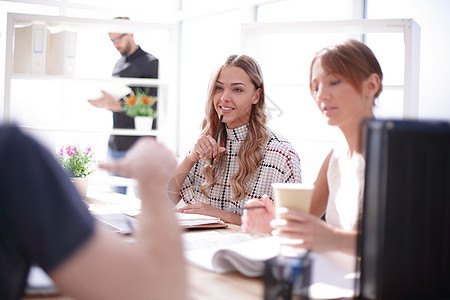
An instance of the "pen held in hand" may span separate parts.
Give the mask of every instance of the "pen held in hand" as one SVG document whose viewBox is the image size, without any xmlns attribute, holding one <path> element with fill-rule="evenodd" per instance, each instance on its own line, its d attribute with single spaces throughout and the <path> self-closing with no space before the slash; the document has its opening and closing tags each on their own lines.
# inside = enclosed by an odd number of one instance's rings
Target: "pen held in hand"
<svg viewBox="0 0 450 300">
<path fill-rule="evenodd" d="M 249 206 L 245 207 L 244 206 L 243 210 L 247 210 L 258 209 L 264 209 L 267 207 L 263 206 L 252 206 L 248 207 Z"/>
<path fill-rule="evenodd" d="M 217 142 L 219 135 L 222 122 L 223 116 L 224 115 L 220 115 L 220 117 L 217 129 L 215 138 L 216 142 Z M 213 165 L 214 157 L 213 155 L 211 159 L 210 166 L 212 166 Z"/>
</svg>

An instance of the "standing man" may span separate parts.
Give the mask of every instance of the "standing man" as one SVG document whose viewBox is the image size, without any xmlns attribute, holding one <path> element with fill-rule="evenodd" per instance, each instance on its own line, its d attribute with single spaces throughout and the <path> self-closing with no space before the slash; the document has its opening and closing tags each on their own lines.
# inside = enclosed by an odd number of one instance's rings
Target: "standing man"
<svg viewBox="0 0 450 300">
<path fill-rule="evenodd" d="M 148 78 L 158 78 L 158 68 L 159 62 L 156 57 L 144 51 L 136 44 L 132 33 L 109 33 L 110 40 L 122 56 L 117 62 L 111 75 L 119 77 Z M 127 95 L 120 99 L 116 99 L 111 95 L 105 91 L 101 91 L 103 96 L 97 99 L 91 99 L 87 101 L 95 107 L 108 109 L 113 112 L 113 128 L 128 129 L 134 129 L 134 119 L 128 116 L 122 109 L 122 104 Z M 123 157 L 133 144 L 140 136 L 111 135 L 108 144 L 108 158 L 111 160 Z M 157 96 L 157 89 L 137 86 L 129 86 L 135 94 L 138 90 L 147 91 L 150 96 Z M 115 187 L 115 192 L 126 194 L 127 187 Z M 156 119 L 154 119 L 152 128 L 156 130 Z M 130 20 L 126 17 L 120 17 L 116 19 Z M 153 108 L 156 111 L 156 102 Z"/>
</svg>

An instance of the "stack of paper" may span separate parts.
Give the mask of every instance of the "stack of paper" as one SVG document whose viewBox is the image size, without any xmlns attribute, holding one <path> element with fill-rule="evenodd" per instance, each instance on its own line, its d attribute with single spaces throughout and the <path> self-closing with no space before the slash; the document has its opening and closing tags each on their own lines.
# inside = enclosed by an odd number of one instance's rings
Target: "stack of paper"
<svg viewBox="0 0 450 300">
<path fill-rule="evenodd" d="M 129 215 L 121 213 L 94 213 L 93 215 L 102 226 L 105 226 L 115 232 L 122 234 L 132 234 L 134 230 L 138 225 L 138 221 L 136 217 Z M 227 224 L 222 221 L 218 218 L 198 214 L 194 214 L 176 213 L 177 220 L 180 227 L 184 229 L 195 229 L 218 228 L 226 228 Z"/>
<path fill-rule="evenodd" d="M 226 228 L 227 226 L 220 218 L 209 216 L 198 214 L 176 213 L 177 220 L 181 228 L 188 229 L 214 228 Z"/>
</svg>

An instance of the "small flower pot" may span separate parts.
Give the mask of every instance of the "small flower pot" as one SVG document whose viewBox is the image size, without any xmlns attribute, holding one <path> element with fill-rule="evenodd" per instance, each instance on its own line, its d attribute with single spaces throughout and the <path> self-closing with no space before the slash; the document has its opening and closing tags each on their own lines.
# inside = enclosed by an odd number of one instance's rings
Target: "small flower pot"
<svg viewBox="0 0 450 300">
<path fill-rule="evenodd" d="M 88 178 L 86 177 L 70 177 L 71 181 L 74 185 L 76 189 L 82 198 L 85 199 L 86 197 L 88 185 Z"/>
<path fill-rule="evenodd" d="M 135 128 L 136 130 L 149 131 L 152 129 L 153 118 L 152 117 L 148 117 L 136 116 L 135 118 L 134 116 Z"/>
</svg>

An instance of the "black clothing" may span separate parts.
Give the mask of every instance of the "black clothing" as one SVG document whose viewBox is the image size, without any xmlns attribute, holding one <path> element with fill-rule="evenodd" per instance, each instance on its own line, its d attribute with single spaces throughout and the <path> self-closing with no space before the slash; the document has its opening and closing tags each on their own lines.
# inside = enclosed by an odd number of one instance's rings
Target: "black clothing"
<svg viewBox="0 0 450 300">
<path fill-rule="evenodd" d="M 112 75 L 118 77 L 150 78 L 158 78 L 158 70 L 159 62 L 157 58 L 150 54 L 144 51 L 139 47 L 136 51 L 129 56 L 122 56 L 117 62 L 114 68 Z M 139 137 L 137 136 L 118 136 L 112 135 L 109 140 L 108 146 L 113 150 L 118 151 L 127 151 L 131 146 Z M 134 129 L 134 119 L 130 117 L 123 112 L 113 112 L 113 128 L 119 128 Z M 140 89 L 144 91 L 148 89 L 148 88 L 136 86 L 130 86 L 134 93 Z M 153 96 L 157 96 L 157 88 L 149 88 L 149 94 Z M 153 123 L 153 129 L 156 129 L 156 118 Z M 153 108 L 156 109 L 156 102 Z"/>
<path fill-rule="evenodd" d="M 94 221 L 66 173 L 57 163 L 54 157 L 38 143 L 14 127 L 0 127 L 0 299 L 20 299 L 23 295 L 28 273 L 31 264 L 35 263 L 48 272 L 52 271 L 72 255 L 94 234 Z"/>
</svg>

